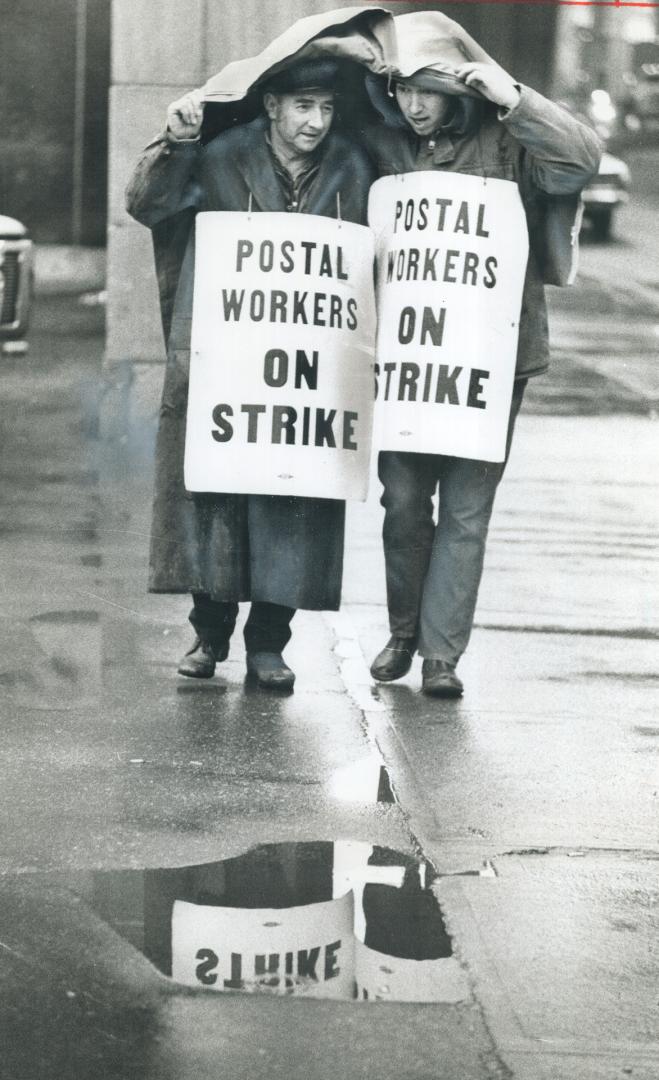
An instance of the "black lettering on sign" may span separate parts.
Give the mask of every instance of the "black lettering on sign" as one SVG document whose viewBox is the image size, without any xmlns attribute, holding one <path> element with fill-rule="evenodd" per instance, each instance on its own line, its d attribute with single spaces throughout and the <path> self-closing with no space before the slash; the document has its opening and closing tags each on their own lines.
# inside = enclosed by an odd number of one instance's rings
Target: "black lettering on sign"
<svg viewBox="0 0 659 1080">
<path fill-rule="evenodd" d="M 498 265 L 496 257 L 490 256 L 485 259 L 485 263 L 486 275 L 483 282 L 486 288 L 493 288 L 496 284 L 496 276 L 494 272 Z"/>
<path fill-rule="evenodd" d="M 285 432 L 285 443 L 291 445 L 295 443 L 295 423 L 297 419 L 297 412 L 293 407 L 285 406 L 273 405 L 272 426 L 272 436 L 271 440 L 273 444 L 280 444 L 282 432 Z"/>
<path fill-rule="evenodd" d="M 349 411 L 345 411 L 343 422 L 343 440 L 342 445 L 344 450 L 357 450 L 358 446 L 354 439 L 354 425 L 357 421 L 359 416 L 358 412 Z"/>
<path fill-rule="evenodd" d="M 430 307 L 424 307 L 420 344 L 425 344 L 427 336 L 430 336 L 433 345 L 437 346 L 441 346 L 443 338 L 446 309 L 441 307 L 437 320 L 435 318 L 434 313 Z"/>
<path fill-rule="evenodd" d="M 324 408 L 316 408 L 316 415 L 315 440 L 315 446 L 319 447 L 325 444 L 329 447 L 336 448 L 336 442 L 332 427 L 336 414 L 336 409 L 329 410 L 326 415 Z"/>
<path fill-rule="evenodd" d="M 283 323 L 287 322 L 287 305 L 288 297 L 286 292 L 282 290 L 273 290 L 271 294 L 270 313 L 270 322 L 274 322 L 278 321 Z"/>
<path fill-rule="evenodd" d="M 280 387 L 286 384 L 288 373 L 288 355 L 283 349 L 271 349 L 266 352 L 264 359 L 264 366 L 263 377 L 266 384 L 272 387 Z"/>
<path fill-rule="evenodd" d="M 443 279 L 445 282 L 452 283 L 456 283 L 457 280 L 455 276 L 455 262 L 460 254 L 460 250 L 450 249 L 446 251 Z"/>
<path fill-rule="evenodd" d="M 219 404 L 214 407 L 212 414 L 213 421 L 217 426 L 219 430 L 212 430 L 211 434 L 214 440 L 220 443 L 230 441 L 233 435 L 233 426 L 225 416 L 233 416 L 233 410 L 231 406 L 227 404 Z"/>
<path fill-rule="evenodd" d="M 389 400 L 390 387 L 391 377 L 396 367 L 395 362 L 389 362 L 384 364 L 384 370 L 386 374 L 385 392 L 384 396 L 385 400 Z"/>
<path fill-rule="evenodd" d="M 314 302 L 313 325 L 318 326 L 325 326 L 324 313 L 324 305 L 327 299 L 327 294 L 323 293 L 314 293 Z"/>
<path fill-rule="evenodd" d="M 305 265 L 304 272 L 308 275 L 311 271 L 311 257 L 312 251 L 317 247 L 316 242 L 308 241 L 302 241 L 301 246 L 305 251 Z"/>
<path fill-rule="evenodd" d="M 453 200 L 449 198 L 436 198 L 435 202 L 439 209 L 437 227 L 437 231 L 443 231 L 445 226 L 446 208 L 452 204 Z"/>
<path fill-rule="evenodd" d="M 426 366 L 424 382 L 423 397 L 423 402 L 428 402 L 430 397 L 430 388 L 433 371 L 433 364 L 429 363 Z"/>
<path fill-rule="evenodd" d="M 265 307 L 265 293 L 261 290 L 254 290 L 251 295 L 250 300 L 250 316 L 253 321 L 261 321 L 263 318 Z"/>
<path fill-rule="evenodd" d="M 416 319 L 416 314 L 413 308 L 406 306 L 401 312 L 399 322 L 398 335 L 398 339 L 401 344 L 408 344 L 412 341 L 414 334 Z"/>
<path fill-rule="evenodd" d="M 244 983 L 242 979 L 242 954 L 231 953 L 231 978 L 228 980 L 223 980 L 223 986 L 227 989 L 235 989 L 239 990 L 244 988 Z"/>
<path fill-rule="evenodd" d="M 453 232 L 462 232 L 466 234 L 470 233 L 469 224 L 468 202 L 462 201 L 458 211 Z"/>
<path fill-rule="evenodd" d="M 457 379 L 463 368 L 457 365 L 449 375 L 448 365 L 439 365 L 435 399 L 436 403 L 441 403 L 448 399 L 449 403 L 459 405 L 459 400 L 457 386 Z"/>
<path fill-rule="evenodd" d="M 266 959 L 265 955 L 255 955 L 254 972 L 255 976 L 276 975 L 279 969 L 280 958 L 280 954 L 269 954 L 267 968 L 266 970 Z"/>
<path fill-rule="evenodd" d="M 316 947 L 309 950 L 299 950 L 297 956 L 298 975 L 301 977 L 308 977 L 316 981 L 318 981 L 315 969 L 320 953 L 320 947 Z"/>
<path fill-rule="evenodd" d="M 489 230 L 484 229 L 484 224 L 485 204 L 479 204 L 477 224 L 476 227 L 476 235 L 487 238 L 489 235 Z"/>
<path fill-rule="evenodd" d="M 327 980 L 337 977 L 340 973 L 340 968 L 338 964 L 338 958 L 336 954 L 341 947 L 342 942 L 339 940 L 325 946 L 325 954 L 324 977 Z"/>
<path fill-rule="evenodd" d="M 295 291 L 293 295 L 293 323 L 301 322 L 306 325 L 308 321 L 306 314 L 305 304 L 308 293 L 306 291 L 302 293 Z"/>
<path fill-rule="evenodd" d="M 483 381 L 489 379 L 489 371 L 477 369 L 472 369 L 470 375 L 467 402 L 468 406 L 474 408 L 485 409 L 488 405 L 480 396 L 483 390 Z"/>
<path fill-rule="evenodd" d="M 479 257 L 476 253 L 470 252 L 466 252 L 464 258 L 465 259 L 464 263 L 462 279 L 462 285 L 467 284 L 467 278 L 470 278 L 469 285 L 477 285 L 477 273 L 476 273 L 479 263 Z"/>
<path fill-rule="evenodd" d="M 237 253 L 236 268 L 237 272 L 241 272 L 244 259 L 249 257 L 253 252 L 253 245 L 251 241 L 247 240 L 239 240 L 237 246 Z"/>
<path fill-rule="evenodd" d="M 443 339 L 446 308 L 441 308 L 437 317 L 430 307 L 425 306 L 423 312 L 420 335 L 420 344 L 424 345 L 429 337 L 434 346 L 441 346 Z M 401 344 L 408 344 L 412 342 L 415 336 L 417 320 L 417 313 L 412 307 L 408 306 L 401 310 L 398 331 L 398 339 Z"/>
<path fill-rule="evenodd" d="M 340 330 L 342 326 L 342 302 L 341 297 L 335 294 L 331 294 L 330 299 L 330 309 L 329 324 L 330 328 L 338 327 Z"/>
<path fill-rule="evenodd" d="M 429 278 L 434 281 L 437 280 L 435 265 L 435 258 L 437 257 L 439 249 L 435 248 L 431 253 L 430 249 L 426 249 L 425 253 L 423 273 L 423 280 L 427 280 Z"/>
<path fill-rule="evenodd" d="M 416 363 L 408 362 L 403 362 L 401 365 L 398 395 L 398 401 L 406 400 L 413 401 L 417 401 L 417 384 L 420 373 L 420 368 Z"/>
<path fill-rule="evenodd" d="M 294 291 L 290 294 L 283 290 L 277 289 L 266 291 L 256 289 L 246 295 L 245 290 L 223 290 L 221 296 L 223 317 L 225 322 L 239 322 L 241 318 L 259 322 L 266 320 L 272 323 L 298 323 L 342 329 L 344 318 L 344 299 L 339 294 L 320 292 L 314 293 Z M 345 324 L 348 330 L 355 330 L 358 324 L 357 313 L 357 297 L 351 296 L 345 302 Z"/>
<path fill-rule="evenodd" d="M 217 954 L 210 949 L 200 949 L 196 954 L 195 959 L 202 962 L 195 968 L 195 975 L 198 981 L 204 985 L 212 985 L 216 983 L 218 977 L 216 973 L 213 973 L 213 969 L 217 967 L 219 960 Z"/>
<path fill-rule="evenodd" d="M 267 272 L 271 271 L 274 263 L 274 246 L 273 242 L 269 240 L 264 240 L 261 245 L 259 255 L 259 267 L 262 272 Z"/>
<path fill-rule="evenodd" d="M 317 390 L 318 374 L 318 352 L 313 350 L 311 362 L 304 350 L 296 350 L 295 363 L 295 389 L 302 388 L 303 379 L 310 390 Z"/>
<path fill-rule="evenodd" d="M 224 317 L 225 322 L 233 319 L 237 321 L 240 317 L 245 293 L 245 289 L 238 292 L 234 288 L 229 292 L 223 289 L 222 294 Z"/>
<path fill-rule="evenodd" d="M 247 441 L 254 444 L 257 440 L 258 430 L 258 416 L 266 411 L 266 406 L 261 404 L 242 404 L 241 411 L 248 414 L 248 430 Z"/>
<path fill-rule="evenodd" d="M 293 241 L 287 240 L 282 242 L 281 248 L 282 258 L 280 264 L 281 272 L 289 273 L 293 271 L 294 267 L 294 261 L 292 257 L 292 253 L 294 249 Z"/>
<path fill-rule="evenodd" d="M 333 274 L 331 258 L 329 245 L 324 244 L 322 248 L 320 264 L 318 271 L 318 276 L 326 276 L 331 277 Z"/>
</svg>

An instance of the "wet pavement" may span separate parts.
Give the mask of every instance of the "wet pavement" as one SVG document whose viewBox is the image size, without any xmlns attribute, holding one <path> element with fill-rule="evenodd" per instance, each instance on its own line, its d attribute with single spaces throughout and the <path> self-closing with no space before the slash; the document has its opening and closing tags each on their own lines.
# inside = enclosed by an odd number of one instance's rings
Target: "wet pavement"
<svg viewBox="0 0 659 1080">
<path fill-rule="evenodd" d="M 421 697 L 418 665 L 396 686 L 374 687 L 366 666 L 387 633 L 376 482 L 367 504 L 350 506 L 343 610 L 335 615 L 297 614 L 287 659 L 298 675 L 295 694 L 281 698 L 246 686 L 242 639 L 237 631 L 228 660 L 208 683 L 178 679 L 175 661 L 188 646 L 187 599 L 145 594 L 153 424 L 134 425 L 121 443 L 98 439 L 101 356 L 101 311 L 70 298 L 41 299 L 29 357 L 4 360 L 1 476 L 3 505 L 0 691 L 3 715 L 0 875 L 0 995 L 6 1080 L 48 1077 L 263 1077 L 562 1078 L 656 1077 L 659 1067 L 656 1011 L 658 804 L 656 541 L 656 428 L 645 378 L 612 379 L 616 350 L 594 356 L 590 328 L 601 323 L 598 290 L 577 323 L 571 297 L 555 321 L 563 340 L 554 377 L 534 385 L 496 508 L 474 636 L 460 669 L 467 688 L 463 701 L 443 703 Z M 222 910 L 304 909 L 329 920 L 319 941 L 254 949 L 239 970 L 258 976 L 258 993 L 217 992 L 194 974 L 233 976 L 216 922 L 195 946 L 190 984 L 167 975 L 176 904 Z M 375 994 L 352 972 L 341 1001 L 294 994 L 302 950 L 304 974 L 333 973 L 350 935 L 359 946 L 390 958 L 375 968 Z M 395 976 L 390 926 L 398 931 L 398 961 L 449 965 L 426 1000 L 386 1000 Z M 633 340 L 616 343 L 630 369 L 640 372 L 655 313 L 634 320 L 619 313 Z M 350 930 L 336 931 L 332 906 L 348 893 L 355 897 Z M 437 954 L 421 956 L 420 926 Z"/>
</svg>

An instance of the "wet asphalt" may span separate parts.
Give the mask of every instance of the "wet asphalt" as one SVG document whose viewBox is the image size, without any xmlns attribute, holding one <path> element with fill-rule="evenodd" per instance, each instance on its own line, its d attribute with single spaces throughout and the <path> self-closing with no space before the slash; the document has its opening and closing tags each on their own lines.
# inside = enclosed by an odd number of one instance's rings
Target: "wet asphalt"
<svg viewBox="0 0 659 1080">
<path fill-rule="evenodd" d="M 405 1077 L 433 1080 L 655 1077 L 659 1069 L 657 1018 L 657 834 L 658 774 L 656 550 L 656 376 L 646 353 L 659 319 L 651 305 L 640 315 L 602 299 L 608 285 L 586 280 L 581 294 L 553 301 L 557 359 L 552 378 L 538 380 L 529 394 L 494 517 L 474 635 L 460 669 L 467 690 L 461 702 L 435 702 L 419 694 L 419 664 L 397 685 L 375 687 L 367 665 L 387 635 L 377 481 L 367 503 L 349 508 L 343 609 L 339 614 L 298 613 L 286 659 L 297 672 L 295 694 L 282 697 L 246 686 L 243 643 L 237 630 L 228 660 L 208 683 L 181 680 L 174 668 L 190 642 L 186 598 L 145 594 L 154 424 L 131 428 L 121 443 L 99 439 L 98 414 L 108 387 L 101 382 L 102 308 L 80 304 L 76 296 L 40 298 L 28 357 L 3 358 L 0 688 L 3 715 L 0 877 L 0 1006 L 5 1080 L 89 1077 Z M 313 1001 L 190 990 L 170 981 L 90 903 L 90 874 L 195 866 L 241 855 L 257 844 L 353 840 L 430 860 L 439 876 L 434 884 L 463 978 L 462 991 L 430 1004 Z M 381 797 L 384 765 L 394 799 Z M 607 349 L 606 318 L 618 320 Z"/>
</svg>

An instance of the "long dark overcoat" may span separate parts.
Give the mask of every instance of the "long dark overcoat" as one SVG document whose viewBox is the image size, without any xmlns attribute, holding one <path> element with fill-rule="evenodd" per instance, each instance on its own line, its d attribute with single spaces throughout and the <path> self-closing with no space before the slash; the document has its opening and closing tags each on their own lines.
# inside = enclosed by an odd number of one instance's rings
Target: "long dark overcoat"
<svg viewBox="0 0 659 1080">
<path fill-rule="evenodd" d="M 279 211 L 288 210 L 266 139 L 266 119 L 262 117 L 227 131 L 203 147 L 198 141 L 177 141 L 166 133 L 147 147 L 128 186 L 127 207 L 132 216 L 153 230 L 167 344 L 167 359 L 157 441 L 155 491 L 152 529 L 149 590 L 155 592 L 203 592 L 223 601 L 260 600 L 298 608 L 335 610 L 339 608 L 342 572 L 345 504 L 338 500 L 235 494 L 190 495 L 184 488 L 183 469 L 194 274 L 194 215 L 198 210 Z M 309 214 L 337 217 L 337 194 L 342 219 L 365 224 L 368 190 L 375 175 L 366 153 L 341 133 L 331 132 L 321 146 L 321 165 L 310 187 L 304 209 Z"/>
</svg>

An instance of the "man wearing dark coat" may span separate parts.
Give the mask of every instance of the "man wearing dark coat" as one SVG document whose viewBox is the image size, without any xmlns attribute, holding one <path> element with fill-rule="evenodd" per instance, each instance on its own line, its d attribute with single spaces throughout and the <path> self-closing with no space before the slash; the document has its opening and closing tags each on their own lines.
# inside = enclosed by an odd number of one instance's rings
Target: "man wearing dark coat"
<svg viewBox="0 0 659 1080">
<path fill-rule="evenodd" d="M 187 494 L 183 484 L 183 466 L 194 271 L 194 233 L 190 222 L 197 211 L 282 211 L 329 216 L 365 224 L 368 188 L 375 175 L 366 153 L 332 126 L 340 63 L 330 58 L 292 63 L 262 85 L 264 113 L 252 121 L 229 129 L 203 145 L 200 136 L 203 118 L 202 92 L 194 91 L 169 106 L 166 132 L 146 148 L 127 190 L 127 208 L 134 218 L 153 229 L 167 343 L 167 362 L 158 433 L 149 587 L 153 592 L 192 593 L 190 620 L 198 636 L 178 668 L 180 675 L 203 678 L 213 676 L 217 662 L 226 659 L 240 601 L 252 600 L 244 632 L 248 673 L 264 686 L 290 690 L 296 677 L 280 655 L 291 636 L 290 623 L 297 608 L 337 610 L 340 604 L 345 504 L 339 500 L 244 494 Z"/>
</svg>

